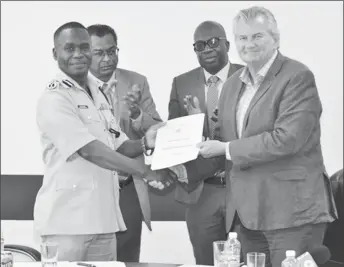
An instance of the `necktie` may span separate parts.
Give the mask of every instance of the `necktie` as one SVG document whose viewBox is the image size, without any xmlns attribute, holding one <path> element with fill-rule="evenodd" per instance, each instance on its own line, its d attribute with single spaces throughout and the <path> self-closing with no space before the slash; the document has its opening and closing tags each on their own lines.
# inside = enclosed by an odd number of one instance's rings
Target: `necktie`
<svg viewBox="0 0 344 267">
<path fill-rule="evenodd" d="M 113 95 L 112 91 L 110 87 L 107 83 L 104 83 L 101 87 L 101 89 L 106 96 L 108 102 L 111 107 L 111 110 L 113 114 Z"/>
<path fill-rule="evenodd" d="M 209 130 L 209 135 L 210 139 L 214 139 L 215 127 L 216 122 L 214 122 L 211 118 L 214 111 L 217 107 L 218 101 L 218 86 L 219 78 L 216 76 L 210 76 L 207 82 L 208 89 L 207 94 L 207 111 Z"/>
</svg>

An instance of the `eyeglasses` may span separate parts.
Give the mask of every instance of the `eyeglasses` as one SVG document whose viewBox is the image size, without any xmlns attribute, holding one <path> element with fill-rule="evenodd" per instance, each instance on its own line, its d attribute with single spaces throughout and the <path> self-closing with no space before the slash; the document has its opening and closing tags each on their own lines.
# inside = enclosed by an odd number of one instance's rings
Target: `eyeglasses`
<svg viewBox="0 0 344 267">
<path fill-rule="evenodd" d="M 101 58 L 105 57 L 105 53 L 106 54 L 110 57 L 112 57 L 112 58 L 117 56 L 119 51 L 119 48 L 118 47 L 115 47 L 111 48 L 107 50 L 97 50 L 93 51 L 93 55 L 98 56 L 96 57 L 101 57 Z"/>
<path fill-rule="evenodd" d="M 220 37 L 213 37 L 206 41 L 198 41 L 193 44 L 194 48 L 194 51 L 200 52 L 205 50 L 206 46 L 207 44 L 209 48 L 215 48 L 219 46 L 220 40 L 226 40 L 226 38 Z"/>
</svg>

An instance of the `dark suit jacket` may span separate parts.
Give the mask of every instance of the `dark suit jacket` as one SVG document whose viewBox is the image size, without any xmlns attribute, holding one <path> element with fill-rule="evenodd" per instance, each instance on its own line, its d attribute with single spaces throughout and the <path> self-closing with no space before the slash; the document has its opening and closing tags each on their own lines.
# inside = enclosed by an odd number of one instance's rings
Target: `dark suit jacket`
<svg viewBox="0 0 344 267">
<path fill-rule="evenodd" d="M 172 119 L 188 115 L 184 107 L 183 101 L 185 96 L 188 95 L 196 96 L 200 102 L 202 112 L 206 114 L 205 91 L 205 80 L 203 68 L 199 67 L 174 78 L 173 81 L 169 104 L 169 114 L 168 119 Z M 202 180 L 212 176 L 222 166 L 224 169 L 224 158 L 221 157 L 216 159 L 206 159 L 200 158 L 194 161 L 189 162 L 185 164 L 189 176 L 196 176 L 198 181 L 197 183 L 193 183 L 189 188 L 189 192 L 187 192 L 177 184 L 176 193 L 176 200 L 189 204 L 196 203 L 203 188 L 203 184 Z M 227 78 L 244 66 L 237 64 L 230 64 L 230 67 Z M 208 128 L 208 121 L 205 117 L 204 137 L 209 137 Z M 213 167 L 208 168 L 209 164 Z M 198 180 L 201 176 L 202 179 Z M 196 180 L 195 178 L 190 180 Z M 211 170 L 216 169 L 216 171 Z"/>
<path fill-rule="evenodd" d="M 233 166 L 227 167 L 227 230 L 230 226 L 235 212 L 237 211 L 244 226 L 253 230 L 270 230 L 293 227 L 311 223 L 332 222 L 336 216 L 333 198 L 326 175 L 320 142 L 320 119 L 322 108 L 313 74 L 306 66 L 279 53 L 250 104 L 244 119 L 242 135 L 238 140 L 236 125 L 236 109 L 239 98 L 244 88 L 244 84 L 239 78 L 241 70 L 228 79 L 223 88 L 219 104 L 219 114 L 220 134 L 223 141 L 230 141 L 229 149 Z"/>
<path fill-rule="evenodd" d="M 120 124 L 122 129 L 131 140 L 140 139 L 152 124 L 153 125 L 162 121 L 156 109 L 156 107 L 149 88 L 148 82 L 146 77 L 138 73 L 123 69 L 117 68 L 115 73 L 117 82 L 116 87 L 116 97 L 120 100 L 129 92 L 134 84 L 138 84 L 142 91 L 142 97 L 139 105 L 142 111 L 142 120 L 139 129 L 137 130 L 133 128 L 132 122 L 129 116 L 128 108 L 123 101 L 119 101 L 119 106 L 115 107 L 120 114 Z M 144 220 L 148 228 L 151 230 L 151 212 L 150 208 L 148 187 L 141 177 L 134 176 L 134 182 L 138 196 Z"/>
</svg>

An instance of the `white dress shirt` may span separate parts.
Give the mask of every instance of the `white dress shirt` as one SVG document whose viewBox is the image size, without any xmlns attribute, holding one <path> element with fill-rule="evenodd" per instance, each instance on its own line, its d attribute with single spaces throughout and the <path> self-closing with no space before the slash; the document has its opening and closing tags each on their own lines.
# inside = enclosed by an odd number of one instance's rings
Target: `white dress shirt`
<svg viewBox="0 0 344 267">
<path fill-rule="evenodd" d="M 241 137 L 242 129 L 245 115 L 250 104 L 254 96 L 259 88 L 265 77 L 268 71 L 272 65 L 278 55 L 278 51 L 276 50 L 272 57 L 269 60 L 258 72 L 255 78 L 251 79 L 251 75 L 247 66 L 243 70 L 240 76 L 240 78 L 245 85 L 245 88 L 238 103 L 236 111 L 236 117 L 237 133 L 240 139 Z M 229 150 L 230 142 L 227 142 L 226 147 L 226 159 L 231 161 L 231 158 Z M 253 84 L 252 81 L 253 80 Z"/>
<path fill-rule="evenodd" d="M 207 101 L 207 97 L 208 89 L 209 88 L 207 84 L 208 79 L 212 76 L 217 76 L 219 79 L 217 87 L 218 93 L 218 97 L 220 97 L 222 89 L 224 84 L 227 79 L 230 66 L 230 62 L 228 60 L 228 62 L 219 72 L 214 75 L 213 75 L 209 73 L 203 68 L 205 79 L 205 101 Z"/>
</svg>

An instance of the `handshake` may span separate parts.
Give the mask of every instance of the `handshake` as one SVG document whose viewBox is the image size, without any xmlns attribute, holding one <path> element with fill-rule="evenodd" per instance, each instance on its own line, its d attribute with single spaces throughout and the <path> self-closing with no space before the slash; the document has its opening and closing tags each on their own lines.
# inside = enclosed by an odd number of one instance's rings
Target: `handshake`
<svg viewBox="0 0 344 267">
<path fill-rule="evenodd" d="M 170 186 L 175 182 L 178 181 L 178 177 L 172 170 L 168 169 L 161 169 L 163 170 L 152 171 L 143 179 L 152 187 L 157 189 L 162 190 Z"/>
<path fill-rule="evenodd" d="M 144 178 L 145 181 L 152 187 L 161 190 L 170 186 L 177 181 L 181 182 L 185 188 L 187 181 L 187 175 L 186 170 L 183 165 L 173 166 L 174 167 L 153 171 L 149 167 L 149 169 Z M 145 134 L 144 140 L 144 144 L 145 150 L 149 150 L 154 149 L 155 145 L 156 137 L 158 129 L 164 126 L 167 122 L 161 122 L 150 127 Z"/>
<path fill-rule="evenodd" d="M 169 168 L 153 171 L 150 168 L 147 173 L 143 179 L 149 185 L 154 188 L 161 190 L 167 188 L 177 181 L 182 182 L 182 186 L 185 187 L 187 182 L 186 176 L 185 178 L 179 174 L 178 170 L 175 169 L 178 167 L 172 167 L 170 168 Z M 127 177 L 129 173 L 120 172 L 122 171 L 117 171 L 118 175 L 121 176 Z"/>
</svg>

